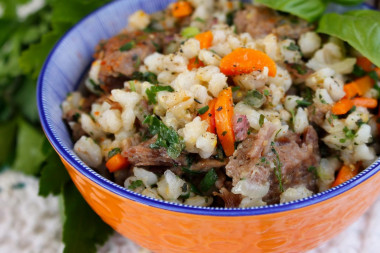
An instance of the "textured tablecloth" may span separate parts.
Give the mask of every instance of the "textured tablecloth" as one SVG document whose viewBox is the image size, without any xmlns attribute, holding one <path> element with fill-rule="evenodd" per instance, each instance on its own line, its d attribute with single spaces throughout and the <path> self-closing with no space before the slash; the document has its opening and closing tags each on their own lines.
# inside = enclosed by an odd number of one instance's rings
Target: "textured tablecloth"
<svg viewBox="0 0 380 253">
<path fill-rule="evenodd" d="M 61 226 L 58 199 L 55 197 L 43 198 L 38 196 L 38 183 L 37 179 L 12 171 L 0 172 L 0 253 L 16 252 L 39 253 L 43 253 L 62 252 L 63 248 L 61 241 Z M 374 205 L 357 221 L 340 234 L 334 238 L 318 248 L 310 251 L 309 253 L 335 253 L 339 252 L 346 253 L 380 253 L 380 200 L 379 198 Z M 149 251 L 142 248 L 120 235 L 115 233 L 105 245 L 99 248 L 98 252 L 103 253 L 148 253 Z"/>
</svg>

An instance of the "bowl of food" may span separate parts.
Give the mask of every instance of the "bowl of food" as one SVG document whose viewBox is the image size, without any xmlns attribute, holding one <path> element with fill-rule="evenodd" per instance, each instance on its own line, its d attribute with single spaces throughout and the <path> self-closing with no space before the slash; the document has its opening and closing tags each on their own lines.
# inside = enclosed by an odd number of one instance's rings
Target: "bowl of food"
<svg viewBox="0 0 380 253">
<path fill-rule="evenodd" d="M 360 46 L 353 48 L 343 41 L 346 35 L 331 37 L 325 23 L 335 14 L 325 16 L 317 23 L 310 23 L 295 16 L 276 11 L 263 5 L 241 4 L 234 1 L 134 1 L 114 1 L 86 17 L 64 35 L 49 55 L 39 77 L 37 95 L 39 113 L 43 129 L 68 171 L 77 188 L 94 211 L 116 231 L 154 252 L 200 252 L 264 252 L 298 252 L 313 248 L 337 234 L 359 217 L 373 202 L 380 193 L 380 180 L 377 137 L 377 69 L 363 54 L 372 59 Z M 304 10 L 298 15 L 312 22 L 320 17 L 313 12 L 311 16 L 303 16 Z M 354 12 L 344 17 L 352 18 Z"/>
</svg>

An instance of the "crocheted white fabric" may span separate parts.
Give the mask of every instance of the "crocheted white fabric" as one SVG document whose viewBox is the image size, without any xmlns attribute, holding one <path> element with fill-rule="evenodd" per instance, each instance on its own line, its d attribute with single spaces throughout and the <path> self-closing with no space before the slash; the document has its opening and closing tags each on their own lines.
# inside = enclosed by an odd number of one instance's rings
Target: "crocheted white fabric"
<svg viewBox="0 0 380 253">
<path fill-rule="evenodd" d="M 6 171 L 0 174 L 0 252 L 18 252 L 39 253 L 62 252 L 63 248 L 61 241 L 61 227 L 60 214 L 58 206 L 58 199 L 54 197 L 44 198 L 38 196 L 38 183 L 37 179 L 12 171 Z M 316 249 L 310 251 L 307 253 L 375 253 L 379 252 L 380 246 L 380 208 L 380 198 L 376 203 L 357 221 L 336 237 Z M 98 249 L 98 253 L 149 253 L 149 251 L 140 247 L 131 241 L 115 233 L 106 244 Z"/>
</svg>

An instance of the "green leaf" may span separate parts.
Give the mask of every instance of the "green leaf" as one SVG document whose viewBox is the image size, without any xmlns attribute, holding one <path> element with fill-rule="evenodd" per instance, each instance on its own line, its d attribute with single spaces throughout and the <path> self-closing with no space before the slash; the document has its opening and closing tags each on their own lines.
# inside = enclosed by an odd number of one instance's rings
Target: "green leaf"
<svg viewBox="0 0 380 253">
<path fill-rule="evenodd" d="M 161 86 L 155 85 L 157 86 L 151 86 L 150 88 L 146 89 L 146 92 L 148 99 L 149 104 L 156 104 L 157 102 L 156 98 L 156 94 L 161 91 L 167 91 L 172 92 L 174 91 L 172 87 L 170 86 Z"/>
<path fill-rule="evenodd" d="M 17 106 L 22 113 L 24 117 L 25 117 L 30 121 L 34 123 L 38 123 L 38 113 L 36 99 L 35 91 L 36 87 L 36 81 L 31 79 L 26 79 L 18 90 L 16 94 L 15 93 L 14 101 L 17 105 Z"/>
<path fill-rule="evenodd" d="M 214 168 L 210 169 L 212 170 L 209 170 L 201 181 L 199 185 L 199 189 L 204 193 L 208 192 L 215 184 L 216 180 L 217 182 L 218 177 L 216 173 Z"/>
<path fill-rule="evenodd" d="M 1 138 L 0 151 L 0 164 L 9 163 L 13 159 L 12 157 L 14 152 L 15 136 L 17 128 L 16 127 L 16 122 L 17 121 L 14 120 L 0 124 L 0 134 Z"/>
<path fill-rule="evenodd" d="M 64 212 L 65 220 L 63 226 L 63 241 L 65 245 L 63 253 L 96 253 L 96 245 L 101 245 L 105 243 L 113 232 L 112 228 L 105 224 L 102 220 L 91 208 L 85 201 L 76 188 L 73 183 L 68 183 L 64 188 L 63 192 L 64 208 Z"/>
<path fill-rule="evenodd" d="M 119 50 L 123 52 L 124 51 L 128 51 L 135 47 L 136 43 L 133 41 L 131 41 L 127 43 L 120 47 Z"/>
<path fill-rule="evenodd" d="M 254 108 L 259 108 L 266 102 L 266 98 L 263 94 L 256 90 L 251 90 L 247 92 L 245 97 L 243 101 L 248 105 Z"/>
<path fill-rule="evenodd" d="M 46 197 L 50 194 L 57 195 L 61 193 L 62 188 L 66 183 L 70 181 L 70 178 L 68 174 L 59 157 L 51 147 L 50 148 L 51 150 L 49 155 L 47 158 L 46 162 L 43 166 L 41 172 L 41 176 L 39 182 L 39 195 Z"/>
<path fill-rule="evenodd" d="M 273 9 L 289 13 L 304 19 L 310 22 L 317 20 L 324 12 L 326 8 L 326 1 L 322 0 L 306 0 L 308 1 L 302 0 L 255 0 L 255 3 L 260 3 L 265 5 Z"/>
<path fill-rule="evenodd" d="M 209 106 L 205 106 L 203 107 L 199 109 L 198 108 L 198 113 L 201 115 L 205 113 L 209 110 Z"/>
<path fill-rule="evenodd" d="M 120 154 L 121 153 L 121 149 L 119 148 L 114 148 L 108 152 L 108 158 L 111 158 L 117 154 Z"/>
<path fill-rule="evenodd" d="M 18 129 L 17 138 L 16 151 L 16 155 L 14 163 L 12 167 L 16 170 L 29 174 L 34 175 L 38 174 L 41 165 L 47 156 L 42 153 L 41 148 L 44 141 L 45 137 L 42 132 L 37 130 L 27 122 L 20 120 Z"/>
<path fill-rule="evenodd" d="M 182 37 L 186 38 L 190 38 L 195 36 L 200 33 L 200 30 L 196 27 L 187 27 L 183 29 L 182 28 L 181 35 Z"/>
<path fill-rule="evenodd" d="M 378 66 L 380 66 L 380 15 L 378 11 L 370 10 L 358 10 L 354 11 L 351 11 L 344 14 L 328 13 L 321 18 L 317 32 L 323 33 L 337 37 L 345 41 Z"/>
</svg>

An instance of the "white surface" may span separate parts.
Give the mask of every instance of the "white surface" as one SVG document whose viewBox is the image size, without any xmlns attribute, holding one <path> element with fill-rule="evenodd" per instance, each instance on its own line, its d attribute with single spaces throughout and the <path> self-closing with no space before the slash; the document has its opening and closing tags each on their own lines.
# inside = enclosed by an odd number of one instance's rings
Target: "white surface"
<svg viewBox="0 0 380 253">
<path fill-rule="evenodd" d="M 62 252 L 63 248 L 61 241 L 61 227 L 59 210 L 58 205 L 58 199 L 54 197 L 44 198 L 37 196 L 38 190 L 38 180 L 13 171 L 6 171 L 0 174 L 0 253 L 17 252 L 49 252 Z M 318 248 L 310 251 L 307 253 L 372 253 L 379 252 L 380 244 L 380 199 L 378 199 L 374 205 L 357 221 L 336 237 Z M 105 245 L 100 248 L 98 252 L 103 253 L 149 253 L 149 251 L 141 248 L 139 246 L 118 234 L 116 232 Z M 14 187 L 20 183 L 24 184 L 24 187 Z"/>
</svg>

